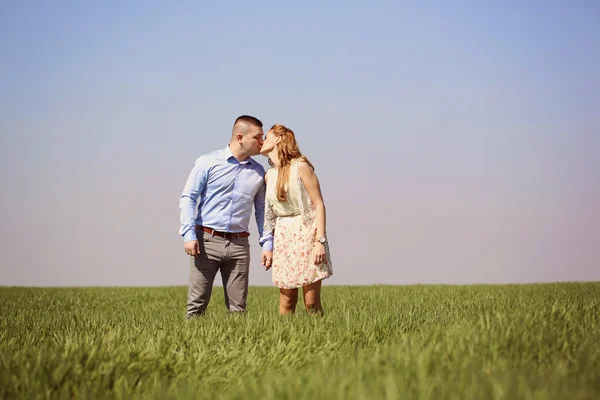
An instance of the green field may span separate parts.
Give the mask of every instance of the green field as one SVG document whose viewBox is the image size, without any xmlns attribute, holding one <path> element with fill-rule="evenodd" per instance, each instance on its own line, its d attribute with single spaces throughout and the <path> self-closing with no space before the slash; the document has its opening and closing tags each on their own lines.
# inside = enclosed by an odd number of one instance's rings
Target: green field
<svg viewBox="0 0 600 400">
<path fill-rule="evenodd" d="M 188 321 L 184 319 L 187 287 L 156 288 L 0 288 L 0 398 L 113 398 L 362 399 L 439 398 L 468 399 L 600 399 L 600 282 L 527 285 L 326 287 L 322 290 L 326 317 L 308 316 L 303 311 L 294 316 L 278 317 L 278 293 L 276 288 L 250 288 L 248 314 L 231 316 L 225 310 L 221 288 L 216 288 L 206 316 Z"/>
</svg>

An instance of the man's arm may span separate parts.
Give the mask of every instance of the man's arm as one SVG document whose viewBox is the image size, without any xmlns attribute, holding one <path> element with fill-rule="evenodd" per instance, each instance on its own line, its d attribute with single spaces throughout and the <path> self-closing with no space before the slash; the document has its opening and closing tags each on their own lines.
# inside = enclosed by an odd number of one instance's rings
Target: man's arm
<svg viewBox="0 0 600 400">
<path fill-rule="evenodd" d="M 257 221 L 260 237 L 259 242 L 261 245 L 263 250 L 261 254 L 261 264 L 268 270 L 272 265 L 274 241 L 273 233 L 276 221 L 276 217 L 266 196 L 266 184 L 268 177 L 268 170 L 265 176 L 265 182 L 259 192 L 260 196 L 258 208 L 256 205 L 256 197 L 255 200 L 255 206 L 257 209 Z M 258 212 L 260 207 L 263 211 L 261 220 L 263 221 L 262 225 L 259 221 Z"/>
<path fill-rule="evenodd" d="M 270 206 L 267 205 L 265 195 L 266 187 L 264 183 L 263 184 L 257 193 L 254 200 L 255 215 L 259 236 L 259 243 L 263 250 L 272 251 L 273 247 L 273 240 L 272 229 L 268 229 L 269 223 L 265 225 L 265 216 L 270 216 L 270 210 L 265 208 Z M 268 228 L 265 230 L 265 226 Z"/>
<path fill-rule="evenodd" d="M 208 169 L 204 160 L 201 156 L 195 163 L 188 177 L 187 181 L 180 199 L 180 206 L 179 204 L 181 226 L 179 232 L 183 237 L 185 242 L 197 240 L 195 230 L 195 226 L 197 206 L 197 202 L 200 195 L 205 188 L 208 174 Z"/>
</svg>

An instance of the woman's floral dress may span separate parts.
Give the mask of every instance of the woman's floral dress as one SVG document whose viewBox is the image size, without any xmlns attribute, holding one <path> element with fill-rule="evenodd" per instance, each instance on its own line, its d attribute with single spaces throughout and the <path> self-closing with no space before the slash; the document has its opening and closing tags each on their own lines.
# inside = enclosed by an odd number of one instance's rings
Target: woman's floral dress
<svg viewBox="0 0 600 400">
<path fill-rule="evenodd" d="M 271 168 L 267 173 L 264 232 L 273 232 L 274 240 L 272 271 L 272 279 L 274 284 L 280 288 L 289 289 L 298 288 L 329 277 L 333 274 L 328 242 L 325 246 L 326 259 L 319 265 L 315 265 L 313 252 L 316 240 L 316 213 L 308 193 L 301 180 L 298 169 L 298 159 L 291 162 L 289 181 L 287 187 L 287 198 L 285 202 L 280 202 L 276 195 L 276 186 L 278 174 L 278 168 Z"/>
</svg>

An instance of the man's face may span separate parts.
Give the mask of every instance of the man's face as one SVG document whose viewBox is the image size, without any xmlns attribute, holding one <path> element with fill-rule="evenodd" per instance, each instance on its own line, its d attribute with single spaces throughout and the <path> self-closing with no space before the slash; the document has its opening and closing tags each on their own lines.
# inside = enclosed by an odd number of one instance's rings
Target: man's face
<svg viewBox="0 0 600 400">
<path fill-rule="evenodd" d="M 251 124 L 248 130 L 242 137 L 241 142 L 243 148 L 248 156 L 254 156 L 259 154 L 263 143 L 263 137 L 264 133 L 262 128 L 252 125 Z"/>
</svg>

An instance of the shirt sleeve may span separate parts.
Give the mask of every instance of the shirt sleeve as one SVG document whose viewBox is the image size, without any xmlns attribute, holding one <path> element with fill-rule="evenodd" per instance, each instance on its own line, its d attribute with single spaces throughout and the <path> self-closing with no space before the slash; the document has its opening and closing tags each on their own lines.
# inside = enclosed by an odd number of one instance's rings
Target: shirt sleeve
<svg viewBox="0 0 600 400">
<path fill-rule="evenodd" d="M 180 219 L 181 225 L 179 233 L 183 236 L 184 242 L 193 240 L 197 240 L 195 229 L 196 214 L 198 205 L 197 202 L 200 195 L 205 188 L 208 174 L 208 169 L 206 163 L 201 156 L 195 163 L 189 175 L 182 194 L 180 198 L 179 208 L 180 212 Z"/>
<path fill-rule="evenodd" d="M 277 218 L 273 211 L 269 199 L 265 196 L 266 189 L 263 184 L 262 206 L 264 213 L 263 222 L 259 224 L 258 214 L 257 217 L 257 223 L 259 226 L 259 232 L 260 236 L 259 242 L 263 250 L 272 251 L 274 246 L 274 237 L 273 235 L 276 219 Z"/>
</svg>

